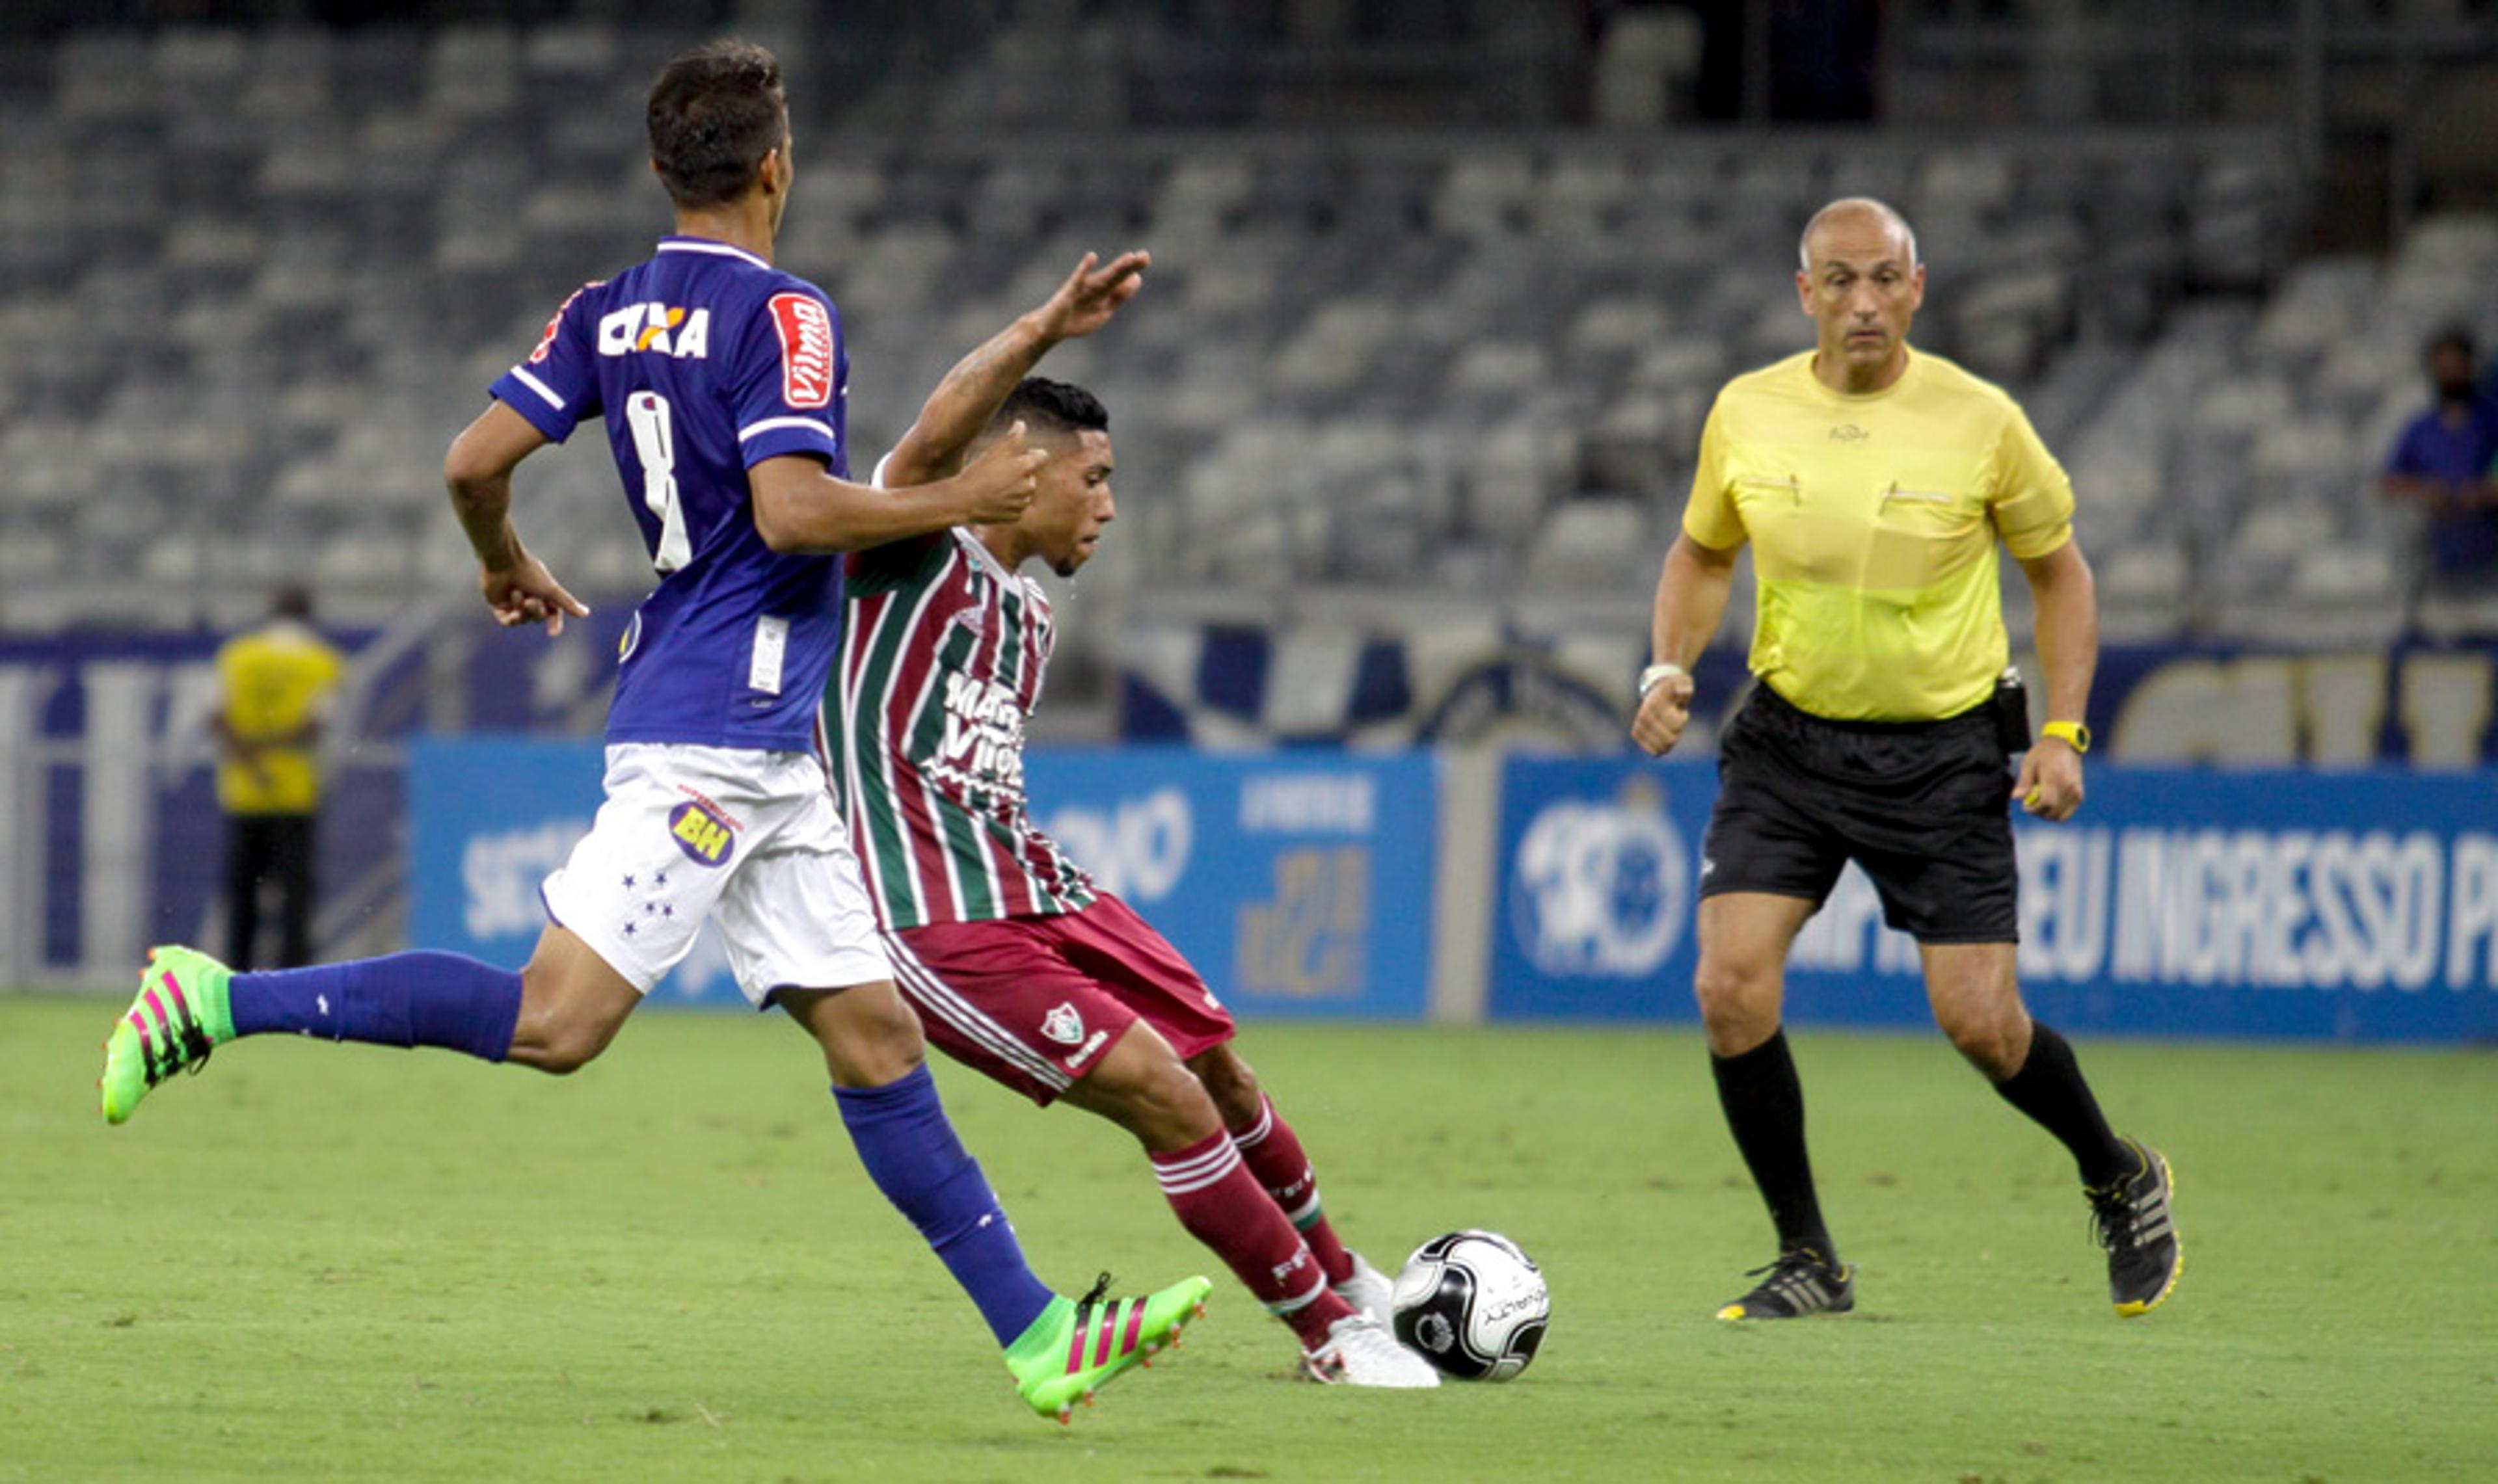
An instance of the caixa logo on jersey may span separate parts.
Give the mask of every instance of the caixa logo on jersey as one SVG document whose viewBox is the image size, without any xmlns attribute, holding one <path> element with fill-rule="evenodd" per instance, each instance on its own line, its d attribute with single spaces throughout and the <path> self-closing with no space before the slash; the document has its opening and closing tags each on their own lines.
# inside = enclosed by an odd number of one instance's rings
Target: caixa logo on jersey
<svg viewBox="0 0 2498 1484">
<path fill-rule="evenodd" d="M 821 302 L 804 294 L 785 293 L 772 297 L 770 307 L 781 344 L 784 378 L 784 401 L 792 408 L 822 408 L 830 405 L 835 391 L 836 360 L 830 314 Z"/>
<path fill-rule="evenodd" d="M 1689 908 L 1689 865 L 1682 836 L 1666 813 L 1662 789 L 1649 778 L 1634 777 L 1612 804 L 1567 799 L 1545 807 L 1526 828 L 1518 849 L 1510 900 L 1514 931 L 1536 967 L 1554 976 L 1636 977 L 1651 973 L 1674 952 Z"/>
<path fill-rule="evenodd" d="M 695 864 L 707 867 L 721 867 L 729 860 L 735 848 L 735 824 L 706 801 L 690 799 L 676 805 L 668 817 L 669 834 L 679 849 Z"/>
<path fill-rule="evenodd" d="M 685 309 L 655 301 L 625 305 L 600 318 L 595 348 L 601 356 L 616 357 L 644 352 L 681 359 L 708 359 L 709 308 Z"/>
</svg>

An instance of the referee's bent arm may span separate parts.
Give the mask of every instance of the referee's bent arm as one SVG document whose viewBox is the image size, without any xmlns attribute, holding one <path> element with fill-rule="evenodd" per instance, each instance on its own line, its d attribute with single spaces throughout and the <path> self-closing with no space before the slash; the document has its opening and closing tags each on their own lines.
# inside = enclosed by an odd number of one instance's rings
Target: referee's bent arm
<svg viewBox="0 0 2498 1484">
<path fill-rule="evenodd" d="M 1686 531 L 1679 533 L 1665 559 L 1656 591 L 1652 623 L 1652 659 L 1686 670 L 1696 662 L 1721 621 L 1730 592 L 1739 548 L 1719 549 L 1702 545 Z M 1663 756 L 1675 746 L 1688 719 L 1694 685 L 1688 673 L 1666 675 L 1642 694 L 1632 729 L 1634 741 L 1651 755 Z"/>
<path fill-rule="evenodd" d="M 2018 559 L 2034 596 L 2035 643 L 2044 676 L 2047 720 L 2084 721 L 2087 699 L 2095 674 L 2098 644 L 2094 576 L 2076 541 L 2069 540 L 2045 554 Z M 2052 820 L 2068 819 L 2082 805 L 2082 757 L 2068 743 L 2044 737 L 2027 752 L 2014 791 L 2030 813 Z"/>
</svg>

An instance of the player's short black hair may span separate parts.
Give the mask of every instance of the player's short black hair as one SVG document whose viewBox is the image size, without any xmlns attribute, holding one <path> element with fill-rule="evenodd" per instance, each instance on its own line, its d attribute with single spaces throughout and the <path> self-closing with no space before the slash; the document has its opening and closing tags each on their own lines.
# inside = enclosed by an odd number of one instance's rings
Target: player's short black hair
<svg viewBox="0 0 2498 1484">
<path fill-rule="evenodd" d="M 2448 350 L 2459 351 L 2466 359 L 2477 359 L 2477 344 L 2471 329 L 2459 323 L 2444 326 L 2426 341 L 2423 347 L 2423 360 L 2429 360 Z"/>
<path fill-rule="evenodd" d="M 1002 430 L 1021 419 L 1032 431 L 1052 430 L 1071 432 L 1085 430 L 1108 431 L 1108 414 L 1100 400 L 1090 392 L 1070 383 L 1036 376 L 1025 378 L 1009 396 L 991 422 L 991 429 Z"/>
<path fill-rule="evenodd" d="M 725 39 L 676 56 L 663 68 L 649 92 L 646 113 L 653 161 L 673 203 L 682 210 L 717 206 L 737 200 L 754 184 L 764 156 L 787 139 L 787 115 L 780 65 L 772 53 L 758 45 Z"/>
</svg>

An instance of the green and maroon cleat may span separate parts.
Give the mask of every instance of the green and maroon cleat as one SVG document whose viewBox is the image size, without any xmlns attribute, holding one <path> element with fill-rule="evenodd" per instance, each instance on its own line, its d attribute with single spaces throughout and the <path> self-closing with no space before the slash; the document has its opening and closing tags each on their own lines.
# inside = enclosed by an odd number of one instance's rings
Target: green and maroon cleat
<svg viewBox="0 0 2498 1484">
<path fill-rule="evenodd" d="M 1041 1416 L 1067 1424 L 1077 1402 L 1090 1405 L 1096 1391 L 1134 1366 L 1150 1365 L 1153 1354 L 1176 1343 L 1186 1323 L 1202 1314 L 1211 1281 L 1196 1276 L 1141 1299 L 1105 1299 L 1110 1279 L 1105 1273 L 1080 1301 L 1058 1296 L 1005 1353 L 1019 1395 Z"/>
</svg>

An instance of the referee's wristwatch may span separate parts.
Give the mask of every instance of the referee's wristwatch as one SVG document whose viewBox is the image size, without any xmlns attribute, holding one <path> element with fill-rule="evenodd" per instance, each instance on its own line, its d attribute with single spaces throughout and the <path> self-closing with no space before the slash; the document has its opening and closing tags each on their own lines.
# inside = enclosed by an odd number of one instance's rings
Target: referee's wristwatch
<svg viewBox="0 0 2498 1484">
<path fill-rule="evenodd" d="M 2092 746 L 2092 733 L 2086 723 L 2072 720 L 2049 720 L 2040 727 L 2040 736 L 2064 741 L 2078 755 L 2088 755 Z"/>
</svg>

